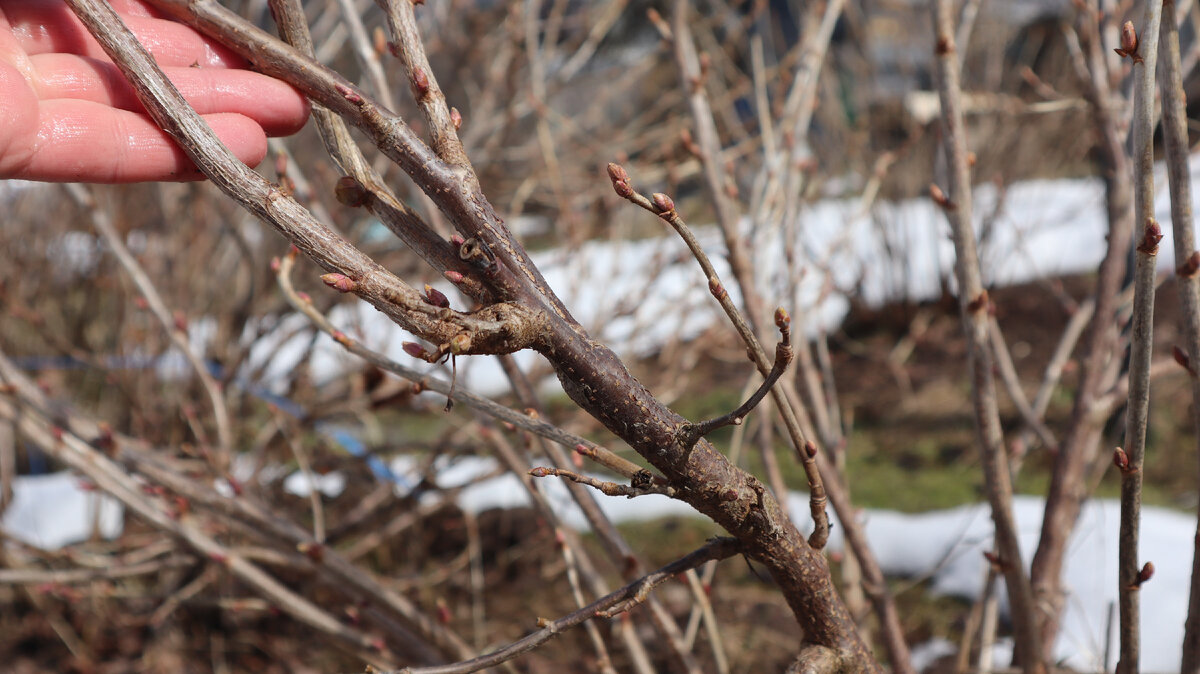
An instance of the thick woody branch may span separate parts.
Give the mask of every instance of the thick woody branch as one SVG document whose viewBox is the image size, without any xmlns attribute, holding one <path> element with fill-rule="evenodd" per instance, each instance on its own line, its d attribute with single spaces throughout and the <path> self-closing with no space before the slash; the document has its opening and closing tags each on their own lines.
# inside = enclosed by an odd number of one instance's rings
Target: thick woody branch
<svg viewBox="0 0 1200 674">
<path fill-rule="evenodd" d="M 335 326 L 313 304 L 294 289 L 291 279 L 291 272 L 294 266 L 294 256 L 281 257 L 275 270 L 280 289 L 291 306 L 306 316 L 315 327 L 333 339 L 348 351 L 377 367 L 412 381 L 417 389 L 434 391 L 494 418 L 568 447 L 629 478 L 648 471 L 634 463 L 622 458 L 606 448 L 532 416 L 501 405 L 489 399 L 454 386 L 453 382 L 447 382 L 406 366 L 366 347 L 360 342 L 351 338 Z M 666 483 L 661 477 L 652 475 L 651 479 L 658 484 Z"/>
<path fill-rule="evenodd" d="M 354 141 L 345 120 L 318 103 L 313 105 L 313 117 L 322 140 L 331 158 L 347 175 L 340 180 L 335 193 L 339 201 L 349 206 L 364 206 L 410 248 L 441 273 L 449 271 L 463 275 L 464 279 L 456 285 L 470 296 L 484 302 L 491 299 L 477 280 L 469 278 L 470 268 L 460 260 L 454 247 L 439 236 L 418 215 L 393 194 Z M 311 57 L 314 49 L 306 18 L 298 0 L 270 0 L 270 6 L 282 38 L 302 53 Z"/>
<path fill-rule="evenodd" d="M 186 102 L 108 5 L 92 0 L 70 0 L 69 4 L 133 85 L 153 119 L 178 142 L 195 164 L 224 192 L 287 237 L 300 250 L 330 272 L 326 282 L 343 292 L 354 292 L 408 330 L 456 354 L 508 353 L 532 346 L 543 332 L 538 312 L 510 303 L 492 305 L 470 315 L 431 305 L 420 294 L 310 215 L 297 201 L 237 160 Z"/>
<path fill-rule="evenodd" d="M 274 38 L 212 0 L 151 0 L 154 5 L 220 42 L 253 63 L 259 71 L 289 82 L 312 100 L 334 112 L 367 135 L 375 145 L 419 186 L 478 253 L 469 259 L 473 266 L 471 274 L 496 290 L 501 299 L 521 301 L 531 307 L 546 306 L 574 327 L 576 322 L 548 286 L 520 243 L 514 238 L 482 192 L 477 179 L 469 170 L 446 162 L 427 146 L 403 120 L 373 100 L 368 94 L 337 73 Z"/>
</svg>

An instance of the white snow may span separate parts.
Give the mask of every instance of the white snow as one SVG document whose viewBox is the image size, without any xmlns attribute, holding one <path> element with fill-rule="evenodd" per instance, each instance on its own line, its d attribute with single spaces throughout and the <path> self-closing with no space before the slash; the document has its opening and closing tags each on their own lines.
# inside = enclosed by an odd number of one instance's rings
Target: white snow
<svg viewBox="0 0 1200 674">
<path fill-rule="evenodd" d="M 0 527 L 6 535 L 32 546 L 47 550 L 56 550 L 64 546 L 91 538 L 94 534 L 109 540 L 120 535 L 123 527 L 124 508 L 120 502 L 85 485 L 78 476 L 65 471 L 51 474 L 31 476 L 17 476 L 13 482 L 13 499 L 0 518 Z"/>
</svg>

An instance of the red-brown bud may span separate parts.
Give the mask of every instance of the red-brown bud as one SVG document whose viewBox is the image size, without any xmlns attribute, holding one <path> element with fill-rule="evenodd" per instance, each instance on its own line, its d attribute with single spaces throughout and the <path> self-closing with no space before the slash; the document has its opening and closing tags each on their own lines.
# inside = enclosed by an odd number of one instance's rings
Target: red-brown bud
<svg viewBox="0 0 1200 674">
<path fill-rule="evenodd" d="M 450 305 L 448 298 L 441 292 L 428 284 L 424 284 L 425 295 L 423 299 L 429 304 L 441 308 L 448 308 Z"/>
<path fill-rule="evenodd" d="M 811 441 L 805 441 L 805 453 L 809 459 L 815 459 L 818 450 L 816 445 Z"/>
<path fill-rule="evenodd" d="M 1158 245 L 1163 237 L 1161 228 L 1153 218 L 1147 218 L 1142 239 L 1137 248 L 1138 251 L 1147 255 L 1156 255 L 1158 251 Z"/>
<path fill-rule="evenodd" d="M 622 198 L 627 199 L 631 197 L 635 192 L 627 182 L 617 181 L 613 183 L 613 187 L 616 194 Z"/>
<path fill-rule="evenodd" d="M 414 358 L 425 359 L 428 354 L 422 345 L 412 342 L 403 342 L 402 347 L 405 352 Z"/>
<path fill-rule="evenodd" d="M 1175 361 L 1186 370 L 1192 377 L 1196 377 L 1196 373 L 1190 364 L 1190 359 L 1187 353 L 1182 350 L 1179 346 L 1175 345 L 1173 348 L 1173 356 Z"/>
<path fill-rule="evenodd" d="M 325 546 L 320 543 L 314 542 L 302 542 L 297 545 L 297 550 L 311 559 L 316 562 L 322 562 L 325 551 Z"/>
<path fill-rule="evenodd" d="M 652 201 L 657 210 L 663 214 L 671 212 L 675 210 L 675 205 L 673 201 L 668 195 L 661 193 L 654 193 L 652 196 Z"/>
<path fill-rule="evenodd" d="M 173 321 L 175 329 L 180 332 L 186 333 L 188 329 L 188 322 L 186 316 L 182 311 L 176 310 L 173 314 Z"/>
<path fill-rule="evenodd" d="M 940 207 L 946 210 L 954 210 L 955 206 L 954 205 L 938 185 L 931 183 L 929 187 L 929 192 L 932 200 Z"/>
<path fill-rule="evenodd" d="M 328 286 L 342 293 L 351 292 L 357 289 L 357 283 L 349 277 L 340 273 L 326 273 L 319 278 Z"/>
<path fill-rule="evenodd" d="M 449 113 L 451 122 L 456 130 L 461 128 L 463 121 L 460 111 L 455 107 L 451 107 Z"/>
<path fill-rule="evenodd" d="M 364 100 L 361 95 L 348 86 L 343 84 L 335 84 L 335 89 L 346 101 L 356 104 L 362 104 Z"/>
<path fill-rule="evenodd" d="M 296 294 L 298 299 L 304 303 L 311 304 L 312 302 L 311 296 L 307 293 L 299 290 Z"/>
<path fill-rule="evenodd" d="M 361 183 L 356 179 L 350 176 L 344 176 L 340 178 L 335 186 L 335 197 L 339 203 L 351 207 L 360 207 L 367 203 L 369 197 L 369 193 Z"/>
<path fill-rule="evenodd" d="M 719 300 L 726 296 L 726 291 L 719 279 L 715 277 L 710 277 L 708 282 L 710 293 Z"/>
<path fill-rule="evenodd" d="M 466 277 L 460 272 L 449 270 L 444 273 L 444 277 L 451 282 L 457 284 L 462 282 Z"/>
<path fill-rule="evenodd" d="M 1191 278 L 1195 276 L 1200 269 L 1200 251 L 1193 251 L 1187 258 L 1184 263 L 1177 268 L 1177 274 L 1186 278 Z"/>
<path fill-rule="evenodd" d="M 465 242 L 465 238 L 458 234 L 452 234 L 449 239 L 451 244 L 457 248 L 460 248 Z"/>
<path fill-rule="evenodd" d="M 335 330 L 330 334 L 333 339 L 344 347 L 349 348 L 354 345 L 354 341 L 342 331 L 338 330 Z"/>
<path fill-rule="evenodd" d="M 535 467 L 528 472 L 532 477 L 543 478 L 552 474 L 549 469 L 545 467 Z"/>
<path fill-rule="evenodd" d="M 1132 470 L 1129 463 L 1129 458 L 1127 453 L 1121 447 L 1117 447 L 1114 451 L 1113 456 L 1113 463 L 1123 474 L 1128 473 Z"/>
<path fill-rule="evenodd" d="M 614 163 L 609 163 L 607 166 L 607 172 L 612 182 L 629 182 L 630 178 L 626 170 L 621 165 Z"/>
<path fill-rule="evenodd" d="M 430 84 L 428 77 L 423 68 L 417 68 L 413 69 L 413 84 L 418 100 L 422 99 L 428 95 Z"/>
<path fill-rule="evenodd" d="M 1120 38 L 1121 47 L 1114 50 L 1118 55 L 1125 57 L 1129 57 L 1133 59 L 1135 63 L 1142 63 L 1143 60 L 1139 53 L 1139 39 L 1136 30 L 1132 21 L 1128 21 L 1122 26 Z"/>
<path fill-rule="evenodd" d="M 1151 579 L 1153 576 L 1155 571 L 1155 567 L 1153 563 L 1149 561 L 1147 561 L 1140 570 L 1137 576 L 1136 586 L 1139 586 Z"/>
</svg>

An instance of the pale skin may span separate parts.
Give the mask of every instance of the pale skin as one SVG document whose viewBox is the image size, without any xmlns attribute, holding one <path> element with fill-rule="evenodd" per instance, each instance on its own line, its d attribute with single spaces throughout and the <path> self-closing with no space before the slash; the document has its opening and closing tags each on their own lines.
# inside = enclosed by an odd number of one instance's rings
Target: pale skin
<svg viewBox="0 0 1200 674">
<path fill-rule="evenodd" d="M 194 180 L 203 177 L 175 143 L 148 118 L 128 83 L 61 0 L 0 0 L 0 177 L 44 181 L 111 183 Z M 238 158 L 254 167 L 266 156 L 268 136 L 290 135 L 304 125 L 310 111 L 304 98 L 288 85 L 250 70 L 242 59 L 184 25 L 168 19 L 137 0 L 109 0 L 112 6 L 148 49 L 178 89 Z"/>
</svg>

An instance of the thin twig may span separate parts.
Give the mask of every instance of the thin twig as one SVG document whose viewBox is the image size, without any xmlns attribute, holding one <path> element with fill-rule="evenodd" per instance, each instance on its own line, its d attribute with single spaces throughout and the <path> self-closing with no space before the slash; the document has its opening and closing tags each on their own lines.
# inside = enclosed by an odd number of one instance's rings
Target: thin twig
<svg viewBox="0 0 1200 674">
<path fill-rule="evenodd" d="M 953 32 L 952 3 L 948 0 L 935 0 L 932 13 L 935 35 L 935 59 L 946 160 L 949 167 L 949 197 L 933 187 L 933 198 L 942 208 L 950 224 L 956 253 L 955 267 L 962 325 L 967 341 L 977 437 L 995 532 L 996 546 L 1001 559 L 1012 609 L 1017 653 L 1027 674 L 1042 674 L 1046 672 L 1032 591 L 1021 555 L 1012 506 L 1011 474 L 1004 445 L 994 384 L 988 336 L 990 301 L 982 285 L 972 220 L 972 199 L 965 130 L 963 124 L 960 82 L 960 67 Z"/>
<path fill-rule="evenodd" d="M 611 616 L 631 608 L 644 601 L 654 587 L 689 569 L 693 569 L 711 560 L 725 559 L 738 553 L 742 548 L 734 538 L 716 538 L 704 546 L 684 557 L 663 567 L 580 609 L 553 622 L 539 620 L 540 629 L 532 634 L 501 649 L 474 659 L 450 665 L 420 668 L 409 668 L 398 670 L 390 674 L 465 674 L 503 663 L 535 648 L 570 628 L 583 622 L 606 614 Z"/>
<path fill-rule="evenodd" d="M 1127 410 L 1125 445 L 1126 462 L 1121 465 L 1121 508 L 1118 571 L 1118 597 L 1120 620 L 1120 657 L 1116 670 L 1118 674 L 1134 674 L 1139 671 L 1140 647 L 1140 567 L 1138 558 L 1141 494 L 1149 405 L 1155 287 L 1155 266 L 1161 231 L 1154 219 L 1154 150 L 1155 82 L 1162 4 L 1158 2 L 1147 2 L 1141 25 L 1143 39 L 1139 40 L 1132 23 L 1126 23 L 1122 36 L 1122 47 L 1134 61 L 1133 172 L 1135 219 L 1143 228 L 1137 247 L 1134 275 L 1135 292 L 1131 330 L 1129 362 L 1129 399 Z"/>
</svg>

